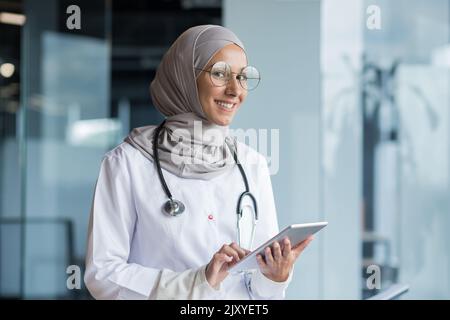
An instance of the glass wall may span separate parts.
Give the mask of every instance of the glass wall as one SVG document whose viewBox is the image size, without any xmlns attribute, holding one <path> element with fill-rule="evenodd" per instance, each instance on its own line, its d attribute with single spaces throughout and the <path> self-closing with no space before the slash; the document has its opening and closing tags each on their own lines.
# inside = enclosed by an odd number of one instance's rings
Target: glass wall
<svg viewBox="0 0 450 320">
<path fill-rule="evenodd" d="M 429 2 L 421 0 L 409 1 L 375 1 L 383 11 L 389 12 L 384 19 L 386 28 L 379 36 L 368 32 L 365 37 L 369 60 L 388 71 L 380 86 L 385 94 L 379 109 L 379 138 L 376 147 L 375 189 L 374 226 L 376 231 L 390 246 L 375 255 L 379 260 L 384 253 L 383 263 L 397 271 L 389 280 L 409 283 L 411 287 L 409 298 L 450 299 L 450 237 L 447 231 L 450 226 L 449 187 L 449 149 L 450 66 L 449 59 L 450 21 L 450 2 L 445 0 Z"/>
<path fill-rule="evenodd" d="M 2 297 L 23 298 L 72 298 L 84 296 L 84 290 L 68 290 L 66 283 L 68 266 L 75 265 L 83 269 L 87 223 L 92 193 L 102 155 L 120 140 L 121 124 L 118 120 L 110 118 L 110 38 L 111 4 L 107 1 L 59 1 L 53 0 L 37 1 L 11 1 L 9 7 L 2 3 L 2 19 L 13 10 L 16 18 L 24 20 L 20 24 L 3 20 L 0 25 L 2 38 L 9 41 L 14 50 L 2 51 L 2 57 L 8 57 L 6 62 L 13 63 L 16 69 L 12 77 L 2 77 L 1 124 L 1 212 L 1 276 L 0 288 Z M 2 50 L 10 48 L 2 41 L 0 46 Z M 78 18 L 81 23 L 78 28 L 73 28 Z"/>
<path fill-rule="evenodd" d="M 121 123 L 110 117 L 110 32 L 111 9 L 109 1 L 78 1 L 81 29 L 68 29 L 69 16 L 66 12 L 73 2 L 48 0 L 43 2 L 25 1 L 23 7 L 27 21 L 24 27 L 22 65 L 26 66 L 22 85 L 24 89 L 22 96 L 25 140 L 23 147 L 24 166 L 23 211 L 23 295 L 27 298 L 64 298 L 73 293 L 66 288 L 67 268 L 71 265 L 83 266 L 87 225 L 91 197 L 102 155 L 119 141 Z M 82 292 L 74 289 L 73 294 Z"/>
<path fill-rule="evenodd" d="M 430 299 L 448 299 L 450 295 L 450 257 L 448 229 L 450 225 L 449 190 L 449 90 L 449 1 L 366 1 L 352 0 L 326 1 L 322 2 L 322 59 L 323 106 L 324 206 L 344 217 L 338 228 L 343 233 L 346 209 L 358 207 L 361 215 L 361 237 L 358 244 L 361 248 L 361 298 L 366 298 L 397 283 L 409 285 L 410 289 L 405 298 Z M 333 297 L 338 297 L 339 288 L 331 288 Z M 358 197 L 350 198 L 358 185 Z M 380 287 L 373 282 L 374 278 L 380 280 Z M 372 277 L 379 272 L 380 278 Z"/>
<path fill-rule="evenodd" d="M 20 200 L 21 188 L 20 181 L 21 177 L 20 172 L 21 161 L 19 144 L 20 132 L 20 120 L 18 113 L 20 108 L 21 78 L 22 71 L 20 62 L 21 48 L 22 22 L 18 21 L 14 23 L 0 23 L 0 296 L 7 297 L 19 297 L 21 284 L 20 262 L 21 234 L 20 230 L 21 226 L 16 222 L 20 218 L 21 204 Z M 10 4 L 9 13 L 21 13 L 21 7 L 16 4 Z"/>
</svg>

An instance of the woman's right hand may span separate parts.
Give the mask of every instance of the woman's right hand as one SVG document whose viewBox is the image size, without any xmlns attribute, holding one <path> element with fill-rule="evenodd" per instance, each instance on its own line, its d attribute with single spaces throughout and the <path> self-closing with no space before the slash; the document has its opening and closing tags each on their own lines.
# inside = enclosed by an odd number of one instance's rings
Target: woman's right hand
<svg viewBox="0 0 450 320">
<path fill-rule="evenodd" d="M 224 244 L 219 251 L 214 254 L 211 260 L 208 264 L 206 270 L 206 278 L 208 282 L 212 287 L 217 288 L 222 281 L 228 276 L 228 269 L 239 261 L 249 253 L 250 251 L 239 247 L 234 241 L 230 245 Z"/>
</svg>

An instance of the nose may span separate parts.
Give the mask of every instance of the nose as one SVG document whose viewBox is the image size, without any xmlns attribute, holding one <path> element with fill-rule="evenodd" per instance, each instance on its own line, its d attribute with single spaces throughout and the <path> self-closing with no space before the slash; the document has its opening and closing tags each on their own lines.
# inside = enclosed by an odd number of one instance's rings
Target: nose
<svg viewBox="0 0 450 320">
<path fill-rule="evenodd" d="M 239 96 L 242 92 L 243 89 L 240 84 L 236 76 L 234 74 L 228 82 L 226 88 L 226 92 L 224 92 L 228 95 L 235 96 Z"/>
</svg>

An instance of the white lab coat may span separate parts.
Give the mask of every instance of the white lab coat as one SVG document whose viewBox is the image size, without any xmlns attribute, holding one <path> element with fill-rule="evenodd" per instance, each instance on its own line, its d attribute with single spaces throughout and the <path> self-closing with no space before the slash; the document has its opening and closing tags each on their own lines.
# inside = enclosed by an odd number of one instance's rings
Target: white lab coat
<svg viewBox="0 0 450 320">
<path fill-rule="evenodd" d="M 218 288 L 212 288 L 205 279 L 205 266 L 222 245 L 237 241 L 236 214 L 237 198 L 246 189 L 237 166 L 212 180 L 186 179 L 178 177 L 163 169 L 165 179 L 174 197 L 185 204 L 186 210 L 180 217 L 173 217 L 163 214 L 162 206 L 167 200 L 154 165 L 130 144 L 124 142 L 109 152 L 104 157 L 95 189 L 91 212 L 86 260 L 85 284 L 95 299 L 283 299 L 285 290 L 292 277 L 282 283 L 271 281 L 258 270 L 245 277 L 241 274 L 230 274 Z M 265 158 L 244 144 L 238 143 L 239 158 L 245 170 L 252 191 L 258 203 L 259 218 L 253 247 L 257 247 L 278 232 L 278 226 L 269 172 Z"/>
</svg>

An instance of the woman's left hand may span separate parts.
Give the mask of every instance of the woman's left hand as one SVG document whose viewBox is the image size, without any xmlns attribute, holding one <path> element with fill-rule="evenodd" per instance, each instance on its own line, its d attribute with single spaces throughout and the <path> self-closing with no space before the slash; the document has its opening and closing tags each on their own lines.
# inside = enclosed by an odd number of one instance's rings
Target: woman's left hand
<svg viewBox="0 0 450 320">
<path fill-rule="evenodd" d="M 287 280 L 290 272 L 296 260 L 300 255 L 301 253 L 313 239 L 313 236 L 310 236 L 295 247 L 291 249 L 291 244 L 288 238 L 284 239 L 283 242 L 284 245 L 282 249 L 279 243 L 275 242 L 272 248 L 268 247 L 265 250 L 265 255 L 264 259 L 259 253 L 257 256 L 257 261 L 261 271 L 266 277 L 276 282 L 283 282 Z"/>
</svg>

